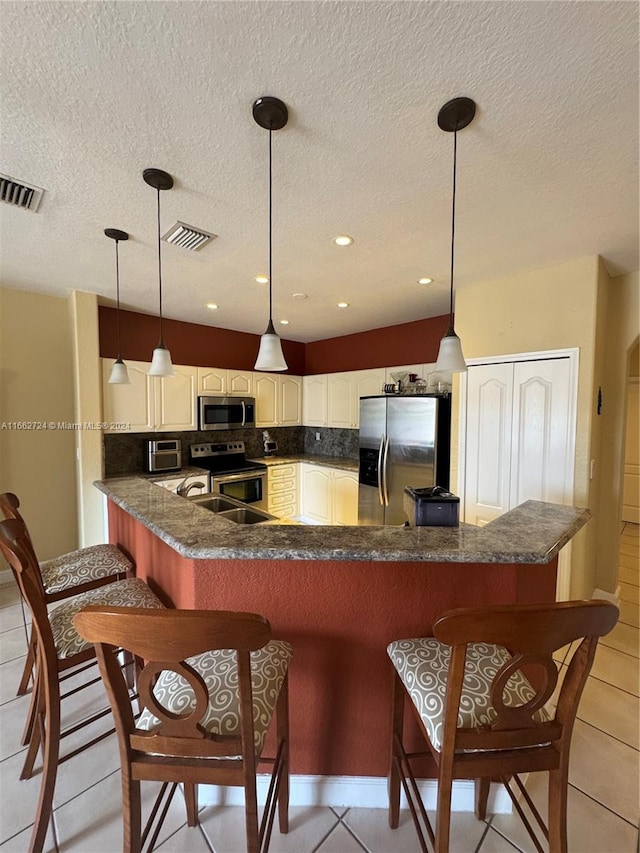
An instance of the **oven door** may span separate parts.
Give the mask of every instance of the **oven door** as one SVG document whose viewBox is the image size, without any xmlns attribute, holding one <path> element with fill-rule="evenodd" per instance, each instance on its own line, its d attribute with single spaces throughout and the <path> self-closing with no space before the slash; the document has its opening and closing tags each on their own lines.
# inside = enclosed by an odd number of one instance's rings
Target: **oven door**
<svg viewBox="0 0 640 853">
<path fill-rule="evenodd" d="M 266 471 L 250 471 L 233 474 L 211 473 L 211 491 L 233 498 L 267 511 L 267 476 Z"/>
</svg>

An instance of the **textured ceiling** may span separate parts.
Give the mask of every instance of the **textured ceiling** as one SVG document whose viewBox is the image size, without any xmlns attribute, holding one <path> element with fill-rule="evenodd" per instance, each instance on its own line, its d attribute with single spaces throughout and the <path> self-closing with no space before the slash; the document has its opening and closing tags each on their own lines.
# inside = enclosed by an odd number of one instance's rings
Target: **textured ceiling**
<svg viewBox="0 0 640 853">
<path fill-rule="evenodd" d="M 127 309 L 157 311 L 156 193 L 141 180 L 145 167 L 159 167 L 174 175 L 175 189 L 162 194 L 162 232 L 178 219 L 219 236 L 198 253 L 162 244 L 165 316 L 257 333 L 264 331 L 268 311 L 267 288 L 252 279 L 267 270 L 267 133 L 252 121 L 251 104 L 265 93 L 283 98 L 291 110 L 288 126 L 274 134 L 274 319 L 290 319 L 282 336 L 305 342 L 448 312 L 452 138 L 438 129 L 437 109 L 453 96 L 468 95 L 479 104 L 475 121 L 459 135 L 456 287 L 593 254 L 602 254 L 611 275 L 638 269 L 638 3 L 630 2 L 203 2 L 26 2 L 1 2 L 1 171 L 47 190 L 37 214 L 0 204 L 1 282 L 4 286 L 64 295 L 76 288 L 96 292 L 104 304 L 113 304 L 115 288 L 113 243 L 103 236 L 104 227 L 122 228 L 132 236 L 120 249 L 122 300 Z M 354 236 L 353 246 L 337 249 L 331 239 L 340 232 Z M 426 274 L 435 280 L 429 287 L 415 283 Z M 215 313 L 204 307 L 209 300 L 220 305 Z"/>
</svg>

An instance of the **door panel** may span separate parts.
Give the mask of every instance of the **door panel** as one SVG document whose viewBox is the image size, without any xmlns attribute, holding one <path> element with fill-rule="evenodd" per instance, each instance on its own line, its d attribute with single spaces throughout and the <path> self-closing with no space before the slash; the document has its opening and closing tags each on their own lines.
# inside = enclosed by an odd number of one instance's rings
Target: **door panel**
<svg viewBox="0 0 640 853">
<path fill-rule="evenodd" d="M 470 366 L 468 372 L 467 383 L 467 467 L 465 493 L 466 521 L 480 526 L 497 517 L 509 509 L 512 398 L 513 394 L 513 364 L 508 364 Z"/>
</svg>

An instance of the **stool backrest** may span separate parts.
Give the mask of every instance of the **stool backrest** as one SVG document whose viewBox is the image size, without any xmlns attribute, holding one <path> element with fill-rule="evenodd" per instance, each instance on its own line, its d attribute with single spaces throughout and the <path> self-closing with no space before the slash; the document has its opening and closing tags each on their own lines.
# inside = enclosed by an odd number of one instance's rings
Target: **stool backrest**
<svg viewBox="0 0 640 853">
<path fill-rule="evenodd" d="M 26 531 L 30 541 L 31 539 L 28 529 L 20 512 L 19 513 L 20 502 L 17 496 L 13 493 L 8 492 L 0 494 L 0 510 L 6 519 L 16 519 L 23 522 Z"/>
<path fill-rule="evenodd" d="M 618 608 L 602 599 L 535 605 L 514 605 L 449 611 L 434 623 L 433 632 L 437 639 L 453 647 L 447 685 L 442 751 L 507 749 L 536 746 L 570 738 L 579 700 L 594 659 L 598 638 L 612 630 L 618 618 Z M 505 647 L 512 656 L 492 677 L 491 700 L 495 713 L 493 721 L 481 730 L 457 728 L 458 710 L 462 693 L 467 647 L 469 643 L 480 644 L 485 643 Z M 554 720 L 543 721 L 538 712 L 553 694 L 557 684 L 558 672 L 552 653 L 577 640 L 581 642 L 573 654 L 560 691 Z M 514 675 L 521 671 L 527 677 L 534 693 L 517 705 L 505 704 L 505 689 Z"/>
<path fill-rule="evenodd" d="M 74 624 L 82 638 L 94 643 L 102 676 L 109 696 L 121 747 L 131 762 L 133 751 L 155 755 L 158 763 L 162 756 L 189 757 L 251 757 L 250 765 L 254 767 L 253 707 L 251 681 L 250 652 L 262 648 L 272 638 L 268 620 L 258 614 L 224 611 L 150 610 L 133 608 L 91 606 L 75 615 Z M 211 734 L 205 731 L 201 722 L 209 706 L 210 696 L 203 678 L 186 660 L 206 652 L 221 649 L 236 650 L 240 720 L 240 735 Z M 137 681 L 140 708 L 146 707 L 159 721 L 157 728 L 147 731 L 137 728 L 126 683 L 113 651 L 119 647 L 146 661 Z M 153 693 L 158 678 L 163 672 L 176 673 L 187 681 L 195 697 L 195 707 L 176 714 L 163 707 Z M 220 689 L 227 690 L 229 685 L 223 684 Z"/>
<path fill-rule="evenodd" d="M 0 522 L 0 549 L 11 568 L 23 598 L 29 608 L 37 635 L 43 646 L 47 659 L 56 660 L 56 651 L 47 611 L 45 592 L 39 565 L 29 534 L 23 520 L 17 516 Z"/>
</svg>

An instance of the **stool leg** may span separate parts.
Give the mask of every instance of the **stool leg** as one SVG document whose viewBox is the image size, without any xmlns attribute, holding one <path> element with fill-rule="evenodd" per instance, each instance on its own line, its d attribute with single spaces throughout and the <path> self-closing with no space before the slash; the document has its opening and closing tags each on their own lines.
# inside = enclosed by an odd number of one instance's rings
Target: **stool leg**
<svg viewBox="0 0 640 853">
<path fill-rule="evenodd" d="M 123 817 L 123 853 L 140 853 L 141 847 L 141 805 L 140 782 L 131 778 L 131 766 L 127 763 L 122 769 L 121 778 Z"/>
<path fill-rule="evenodd" d="M 486 820 L 488 796 L 490 789 L 490 778 L 480 778 L 475 780 L 475 813 L 478 820 Z"/>
<path fill-rule="evenodd" d="M 391 737 L 391 751 L 388 788 L 389 792 L 389 826 L 394 829 L 398 827 L 400 806 L 400 789 L 401 783 L 398 765 L 399 757 L 396 751 L 396 745 L 397 739 L 402 744 L 404 713 L 404 688 L 397 674 L 394 669 L 393 682 L 392 716 Z"/>
<path fill-rule="evenodd" d="M 43 685 L 45 696 L 45 712 L 40 718 L 42 728 L 41 735 L 43 743 L 43 761 L 42 778 L 35 821 L 29 845 L 29 853 L 42 853 L 52 811 L 53 797 L 56 781 L 60 741 L 60 699 L 57 673 L 48 673 L 43 677 L 48 679 L 48 684 Z"/>
<path fill-rule="evenodd" d="M 184 794 L 187 812 L 187 823 L 189 827 L 195 827 L 198 823 L 198 799 L 197 784 L 186 782 L 184 784 Z"/>
<path fill-rule="evenodd" d="M 439 771 L 437 803 L 436 830 L 436 835 L 434 849 L 434 853 L 449 853 L 450 821 L 452 789 L 452 780 L 451 767 L 441 767 Z"/>
<path fill-rule="evenodd" d="M 567 833 L 567 807 L 568 785 L 568 761 L 561 760 L 561 768 L 549 772 L 548 804 L 549 853 L 567 853 L 568 848 Z"/>
<path fill-rule="evenodd" d="M 282 763 L 280 774 L 280 784 L 278 794 L 278 811 L 279 829 L 281 833 L 288 833 L 289 785 L 289 713 L 288 690 L 288 674 L 282 685 L 276 710 L 276 718 L 278 741 L 283 744 Z"/>
<path fill-rule="evenodd" d="M 29 637 L 28 644 L 27 654 L 23 671 L 16 695 L 19 696 L 25 695 L 28 691 L 28 687 L 35 661 L 35 656 L 36 640 L 34 630 L 32 625 Z"/>
</svg>

